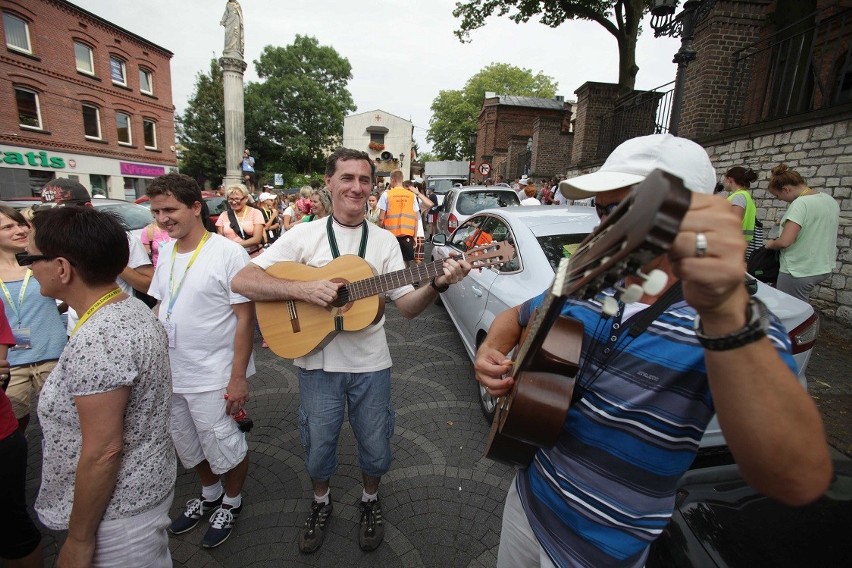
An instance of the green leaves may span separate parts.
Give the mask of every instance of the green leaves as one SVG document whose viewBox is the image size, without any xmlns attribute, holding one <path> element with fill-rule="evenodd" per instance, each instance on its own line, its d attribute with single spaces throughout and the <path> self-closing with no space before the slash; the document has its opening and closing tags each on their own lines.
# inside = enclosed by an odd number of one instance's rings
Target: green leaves
<svg viewBox="0 0 852 568">
<path fill-rule="evenodd" d="M 441 90 L 430 107 L 433 113 L 427 138 L 433 145 L 433 150 L 439 159 L 456 160 L 464 159 L 470 155 L 469 137 L 477 132 L 477 122 L 486 92 L 494 92 L 501 95 L 508 95 L 550 98 L 556 94 L 557 84 L 553 78 L 541 73 L 533 74 L 531 70 L 503 63 L 492 63 L 470 78 L 461 90 Z"/>
<path fill-rule="evenodd" d="M 180 166 L 182 172 L 197 179 L 209 179 L 214 188 L 220 184 L 225 172 L 224 102 L 222 72 L 215 58 L 210 64 L 209 73 L 199 73 L 196 79 L 195 91 L 182 115 L 176 117 L 178 142 L 184 147 L 181 157 Z"/>
</svg>

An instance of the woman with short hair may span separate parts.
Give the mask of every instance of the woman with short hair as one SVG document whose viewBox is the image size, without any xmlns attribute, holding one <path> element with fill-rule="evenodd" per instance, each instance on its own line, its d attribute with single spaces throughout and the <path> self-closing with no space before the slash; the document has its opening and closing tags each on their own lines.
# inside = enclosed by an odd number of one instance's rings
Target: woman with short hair
<svg viewBox="0 0 852 568">
<path fill-rule="evenodd" d="M 216 224 L 217 233 L 243 246 L 252 258 L 262 253 L 265 220 L 261 211 L 249 205 L 250 195 L 245 185 L 237 184 L 226 187 L 226 195 L 229 207 L 228 211 L 218 217 Z"/>
</svg>

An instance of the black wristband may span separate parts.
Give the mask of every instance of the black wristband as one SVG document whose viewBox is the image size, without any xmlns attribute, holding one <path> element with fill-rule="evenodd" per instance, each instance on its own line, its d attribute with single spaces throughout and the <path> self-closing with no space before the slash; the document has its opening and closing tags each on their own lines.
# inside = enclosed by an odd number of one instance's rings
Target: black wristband
<svg viewBox="0 0 852 568">
<path fill-rule="evenodd" d="M 699 342 L 705 349 L 713 351 L 722 351 L 735 349 L 759 340 L 766 336 L 769 328 L 769 317 L 767 307 L 757 298 L 752 297 L 749 302 L 746 315 L 747 321 L 746 325 L 742 328 L 729 334 L 721 336 L 708 336 L 703 333 L 700 322 L 700 318 L 696 315 L 695 322 L 695 333 Z"/>
<path fill-rule="evenodd" d="M 440 294 L 447 291 L 448 290 L 450 285 L 448 284 L 443 285 L 445 286 L 438 286 L 436 283 L 436 278 L 433 278 L 430 282 L 430 286 Z"/>
</svg>

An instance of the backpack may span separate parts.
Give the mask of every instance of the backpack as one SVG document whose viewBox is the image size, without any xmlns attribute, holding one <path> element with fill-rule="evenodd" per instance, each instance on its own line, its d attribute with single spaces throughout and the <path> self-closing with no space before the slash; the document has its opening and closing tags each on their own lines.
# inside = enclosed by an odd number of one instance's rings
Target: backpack
<svg viewBox="0 0 852 568">
<path fill-rule="evenodd" d="M 780 268 L 780 251 L 766 249 L 763 245 L 752 253 L 747 262 L 747 272 L 759 280 L 773 286 L 776 284 Z"/>
</svg>

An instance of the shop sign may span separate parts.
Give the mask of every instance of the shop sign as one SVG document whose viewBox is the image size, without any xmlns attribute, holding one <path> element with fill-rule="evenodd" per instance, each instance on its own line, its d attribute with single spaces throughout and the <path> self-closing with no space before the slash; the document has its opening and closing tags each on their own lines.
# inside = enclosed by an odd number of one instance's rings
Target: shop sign
<svg viewBox="0 0 852 568">
<path fill-rule="evenodd" d="M 148 165 L 122 162 L 120 162 L 120 171 L 122 175 L 135 177 L 139 176 L 150 177 L 157 177 L 165 174 L 165 168 L 157 166 L 152 166 Z"/>
<path fill-rule="evenodd" d="M 0 161 L 6 164 L 24 166 L 58 169 L 63 169 L 66 165 L 65 160 L 60 157 L 50 155 L 44 151 L 30 151 L 26 152 L 8 151 L 3 151 L 0 148 Z"/>
</svg>

